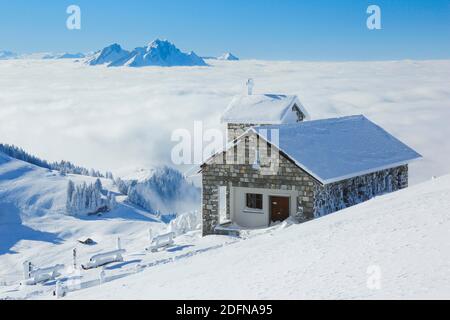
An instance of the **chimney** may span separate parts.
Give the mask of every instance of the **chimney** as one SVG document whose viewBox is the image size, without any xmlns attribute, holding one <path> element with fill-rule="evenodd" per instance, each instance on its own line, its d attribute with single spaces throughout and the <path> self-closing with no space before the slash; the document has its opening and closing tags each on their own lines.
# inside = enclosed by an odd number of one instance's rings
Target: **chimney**
<svg viewBox="0 0 450 320">
<path fill-rule="evenodd" d="M 248 90 L 248 94 L 249 96 L 253 94 L 253 91 L 254 83 L 253 79 L 249 78 L 246 83 L 247 89 Z"/>
</svg>

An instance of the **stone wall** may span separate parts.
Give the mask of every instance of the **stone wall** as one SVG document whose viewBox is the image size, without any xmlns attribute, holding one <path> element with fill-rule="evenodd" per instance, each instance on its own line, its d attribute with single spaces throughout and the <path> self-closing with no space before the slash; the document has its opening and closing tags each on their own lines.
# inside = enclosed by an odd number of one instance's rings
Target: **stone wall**
<svg viewBox="0 0 450 320">
<path fill-rule="evenodd" d="M 209 163 L 205 164 L 202 168 L 203 195 L 202 199 L 203 233 L 205 235 L 214 233 L 214 227 L 219 224 L 219 186 L 227 186 L 227 216 L 230 216 L 230 202 L 229 192 L 232 187 L 240 187 L 263 188 L 277 190 L 294 190 L 300 192 L 297 201 L 299 219 L 305 221 L 314 218 L 314 192 L 317 188 L 318 182 L 308 174 L 294 164 L 283 155 L 271 150 L 267 151 L 270 164 L 262 160 L 260 166 L 254 166 L 254 145 L 260 144 L 255 139 L 259 141 L 255 134 L 250 134 L 247 138 L 242 140 L 242 143 L 233 150 L 217 155 Z M 261 150 L 264 150 L 263 146 L 259 146 Z"/>
<path fill-rule="evenodd" d="M 406 188 L 408 185 L 408 165 L 398 167 L 360 176 L 323 186 L 317 184 L 314 193 L 314 217 L 319 217 L 360 203 L 368 200 L 376 196 Z"/>
</svg>

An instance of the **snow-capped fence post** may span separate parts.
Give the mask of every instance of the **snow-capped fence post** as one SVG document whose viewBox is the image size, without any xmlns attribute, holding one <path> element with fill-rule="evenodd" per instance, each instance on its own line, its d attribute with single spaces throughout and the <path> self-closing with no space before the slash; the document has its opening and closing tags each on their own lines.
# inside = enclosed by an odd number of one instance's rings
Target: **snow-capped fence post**
<svg viewBox="0 0 450 320">
<path fill-rule="evenodd" d="M 59 272 L 64 269 L 64 265 L 60 264 L 55 265 L 50 267 L 40 268 L 36 268 L 28 261 L 23 262 L 24 271 L 24 284 L 29 285 L 35 285 L 39 283 L 45 282 L 49 280 L 53 280 L 62 274 Z"/>
<path fill-rule="evenodd" d="M 121 244 L 121 240 L 119 236 L 117 239 L 117 250 L 121 250 L 122 249 Z"/>
<path fill-rule="evenodd" d="M 140 264 L 137 264 L 135 267 L 135 273 L 138 273 L 142 271 L 142 270 L 146 267 Z"/>
<path fill-rule="evenodd" d="M 150 227 L 148 231 L 149 240 L 150 246 L 151 244 L 153 239 L 152 230 Z"/>
<path fill-rule="evenodd" d="M 32 266 L 31 262 L 27 260 L 23 262 L 23 274 L 24 280 L 26 280 L 30 279 L 32 270 Z"/>
<path fill-rule="evenodd" d="M 76 270 L 77 268 L 77 249 L 75 248 L 74 247 L 72 251 L 73 261 L 73 269 Z"/>
<path fill-rule="evenodd" d="M 56 298 L 60 298 L 65 296 L 67 292 L 66 288 L 62 283 L 62 282 L 58 280 L 56 283 L 55 287 L 54 296 L 55 294 Z"/>
</svg>

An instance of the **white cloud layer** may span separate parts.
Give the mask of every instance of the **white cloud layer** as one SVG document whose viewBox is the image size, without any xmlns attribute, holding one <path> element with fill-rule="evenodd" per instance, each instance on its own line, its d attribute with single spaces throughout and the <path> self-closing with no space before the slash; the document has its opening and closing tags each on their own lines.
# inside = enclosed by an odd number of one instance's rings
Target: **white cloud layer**
<svg viewBox="0 0 450 320">
<path fill-rule="evenodd" d="M 203 120 L 206 127 L 223 128 L 218 119 L 233 95 L 243 92 L 245 80 L 250 77 L 255 79 L 254 92 L 297 94 L 313 119 L 358 114 L 363 114 L 383 127 L 423 155 L 425 159 L 411 166 L 411 182 L 415 183 L 450 172 L 450 61 L 334 62 L 295 62 L 241 61 L 237 62 L 209 61 L 212 67 L 178 67 L 168 68 L 150 67 L 141 69 L 92 67 L 70 61 L 14 60 L 0 62 L 0 142 L 16 144 L 41 157 L 51 160 L 67 159 L 80 165 L 106 170 L 125 167 L 170 164 L 170 152 L 175 143 L 170 142 L 171 132 L 178 128 L 193 129 L 193 121 Z"/>
</svg>

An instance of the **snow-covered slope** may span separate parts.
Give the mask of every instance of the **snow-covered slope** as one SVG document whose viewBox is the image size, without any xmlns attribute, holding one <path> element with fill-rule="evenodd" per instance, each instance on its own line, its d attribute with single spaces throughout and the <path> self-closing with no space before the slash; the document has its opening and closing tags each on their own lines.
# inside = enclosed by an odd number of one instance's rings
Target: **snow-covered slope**
<svg viewBox="0 0 450 320">
<path fill-rule="evenodd" d="M 253 232 L 247 239 L 170 263 L 157 265 L 135 275 L 88 289 L 70 293 L 68 298 L 79 299 L 291 299 L 299 298 L 314 299 L 322 298 L 351 299 L 385 298 L 389 299 L 450 298 L 450 243 L 447 238 L 450 227 L 450 176 L 445 176 L 395 193 L 373 199 L 365 203 L 301 225 L 281 224 L 269 230 Z M 216 244 L 221 237 L 212 236 L 204 239 Z"/>
<path fill-rule="evenodd" d="M 102 50 L 94 54 L 92 57 L 88 58 L 87 63 L 88 64 L 92 66 L 96 65 L 109 64 L 115 61 L 120 60 L 125 57 L 129 55 L 129 51 L 123 49 L 120 45 L 115 43 L 102 49 Z"/>
<path fill-rule="evenodd" d="M 109 66 L 119 67 L 118 66 L 140 67 L 147 66 L 164 66 L 168 67 L 175 66 L 207 66 L 203 59 L 198 56 L 193 52 L 186 53 L 182 52 L 173 44 L 166 40 L 157 39 L 146 46 L 136 48 L 127 55 L 113 62 Z"/>
<path fill-rule="evenodd" d="M 41 52 L 29 53 L 19 54 L 9 51 L 0 51 L 0 60 L 21 59 L 33 60 L 36 59 L 78 59 L 85 58 L 85 55 L 82 53 L 59 53 Z"/>
<path fill-rule="evenodd" d="M 13 216 L 9 210 L 5 209 L 5 203 L 7 208 L 15 207 L 15 211 L 20 212 L 20 218 L 24 216 L 41 216 L 51 212 L 56 213 L 64 213 L 65 193 L 67 185 L 68 179 L 60 176 L 57 172 L 35 166 L 25 162 L 11 158 L 0 152 L 0 221 L 10 221 Z M 19 217 L 14 217 L 15 222 L 16 221 Z"/>
<path fill-rule="evenodd" d="M 124 262 L 110 265 L 105 269 L 107 283 L 99 285 L 97 269 L 79 273 L 80 282 L 73 284 L 67 298 L 72 299 L 199 299 L 249 299 L 335 298 L 342 299 L 363 298 L 450 298 L 450 243 L 447 238 L 450 227 L 450 176 L 446 176 L 374 199 L 331 215 L 299 225 L 293 225 L 287 222 L 275 225 L 267 229 L 244 231 L 242 239 L 223 236 L 200 237 L 199 231 L 178 235 L 172 248 L 156 253 L 145 252 L 148 242 L 148 229 L 152 229 L 153 235 L 199 223 L 195 215 L 187 216 L 169 228 L 148 214 L 122 202 L 116 210 L 102 217 L 77 218 L 56 213 L 62 206 L 60 186 L 66 186 L 65 177 L 0 154 L 0 298 L 50 298 L 55 283 L 26 287 L 19 285 L 23 260 L 28 259 L 38 266 L 45 266 L 61 263 L 71 266 L 71 249 L 77 246 L 80 263 L 86 262 L 91 255 L 114 248 L 116 237 L 120 236 L 126 252 Z M 98 243 L 93 246 L 83 246 L 76 241 L 89 237 Z M 34 206 L 33 212 L 22 209 L 28 206 Z M 77 176 L 80 180 L 93 178 Z"/>
<path fill-rule="evenodd" d="M 233 53 L 228 52 L 226 53 L 225 53 L 217 58 L 218 60 L 233 61 L 237 61 L 240 59 L 232 54 Z"/>
<path fill-rule="evenodd" d="M 132 205 L 123 203 L 124 197 L 119 196 L 119 202 L 115 210 L 104 214 L 103 216 L 77 217 L 68 216 L 65 211 L 66 198 L 66 192 L 69 179 L 77 184 L 94 182 L 96 178 L 74 175 L 61 176 L 58 172 L 38 167 L 22 161 L 11 158 L 0 152 L 0 287 L 2 282 L 17 281 L 21 276 L 21 264 L 25 258 L 34 260 L 37 265 L 48 265 L 55 261 L 70 264 L 70 249 L 77 246 L 77 239 L 90 237 L 99 244 L 91 248 L 84 248 L 84 252 L 88 254 L 114 246 L 115 238 L 119 233 L 125 240 L 140 233 L 144 238 L 150 227 L 156 231 L 165 229 L 166 225 L 162 223 L 154 216 Z M 101 179 L 104 188 L 109 191 L 118 193 L 111 181 L 107 179 Z"/>
</svg>

